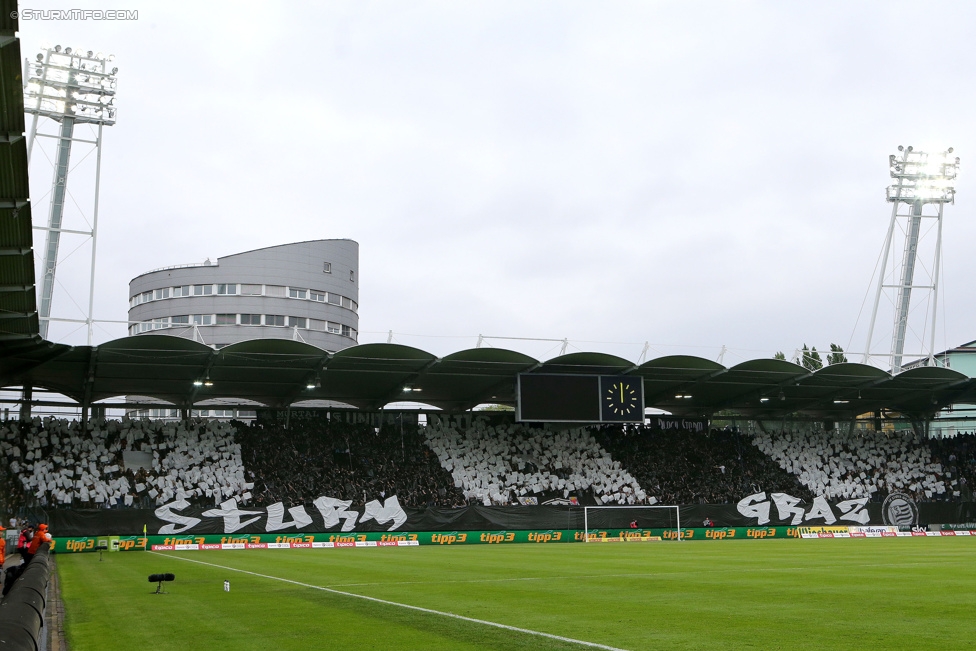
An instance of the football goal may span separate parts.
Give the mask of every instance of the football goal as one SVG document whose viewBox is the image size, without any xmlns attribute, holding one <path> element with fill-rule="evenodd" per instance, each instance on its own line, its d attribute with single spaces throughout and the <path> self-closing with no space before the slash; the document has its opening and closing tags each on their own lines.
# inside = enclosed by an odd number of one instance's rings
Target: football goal
<svg viewBox="0 0 976 651">
<path fill-rule="evenodd" d="M 584 541 L 589 542 L 606 539 L 599 533 L 611 530 L 634 531 L 633 539 L 642 539 L 638 533 L 653 529 L 674 530 L 671 535 L 665 534 L 665 538 L 681 541 L 682 537 L 679 507 L 675 505 L 656 505 L 652 506 L 584 506 Z"/>
</svg>

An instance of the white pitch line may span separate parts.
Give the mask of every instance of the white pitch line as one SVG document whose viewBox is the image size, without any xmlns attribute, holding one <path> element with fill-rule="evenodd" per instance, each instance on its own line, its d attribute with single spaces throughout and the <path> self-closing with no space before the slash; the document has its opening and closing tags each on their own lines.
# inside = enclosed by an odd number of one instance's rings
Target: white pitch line
<svg viewBox="0 0 976 651">
<path fill-rule="evenodd" d="M 585 641 L 543 632 L 503 624 L 456 614 L 387 600 L 306 583 L 285 578 L 268 575 L 193 559 L 150 551 L 150 553 L 174 559 L 201 564 L 217 568 L 246 574 L 262 578 L 284 582 L 299 586 L 383 604 L 441 616 L 497 628 L 551 639 L 572 644 L 609 651 L 627 651 L 627 650 L 598 643 Z"/>
</svg>

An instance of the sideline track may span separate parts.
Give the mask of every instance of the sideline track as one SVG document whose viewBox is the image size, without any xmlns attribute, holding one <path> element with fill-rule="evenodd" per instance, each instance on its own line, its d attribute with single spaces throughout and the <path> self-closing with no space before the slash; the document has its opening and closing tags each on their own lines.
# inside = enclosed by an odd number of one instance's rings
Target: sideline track
<svg viewBox="0 0 976 651">
<path fill-rule="evenodd" d="M 455 619 L 478 624 L 535 636 L 547 638 L 571 644 L 608 651 L 628 651 L 621 648 L 513 626 L 465 616 L 387 600 L 288 579 L 184 557 L 167 554 L 156 551 L 150 551 L 149 553 L 172 559 L 195 563 L 203 565 L 291 584 L 303 587 L 382 604 Z"/>
</svg>

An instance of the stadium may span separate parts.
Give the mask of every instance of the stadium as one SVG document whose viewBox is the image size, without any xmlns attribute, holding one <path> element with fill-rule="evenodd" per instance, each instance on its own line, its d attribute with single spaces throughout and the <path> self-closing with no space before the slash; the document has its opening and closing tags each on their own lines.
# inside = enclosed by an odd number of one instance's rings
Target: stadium
<svg viewBox="0 0 976 651">
<path fill-rule="evenodd" d="M 0 402 L 0 561 L 3 565 L 0 640 L 6 649 L 539 649 L 964 648 L 971 645 L 976 519 L 976 417 L 969 414 L 976 400 L 975 342 L 938 351 L 935 338 L 944 206 L 954 204 L 958 157 L 903 148 L 890 159 L 892 216 L 864 355 L 855 362 L 837 345 L 824 361 L 814 348 L 732 362 L 684 352 L 626 357 L 595 348 L 538 355 L 486 343 L 433 352 L 393 340 L 362 342 L 371 304 L 365 279 L 373 272 L 354 239 L 321 237 L 126 275 L 124 335 L 95 342 L 98 324 L 88 303 L 86 344 L 59 341 L 51 328 L 70 321 L 52 311 L 60 234 L 74 233 L 62 223 L 73 125 L 97 124 L 99 158 L 103 128 L 114 124 L 115 73 L 105 57 L 56 45 L 25 61 L 22 29 L 43 13 L 4 1 L 0 18 Z M 38 116 L 58 123 L 51 197 L 31 197 Z M 872 355 L 871 340 L 884 291 L 894 294 L 890 353 Z M 95 284 L 95 226 L 90 224 L 92 297 Z M 41 200 L 51 203 L 47 226 L 37 226 Z M 923 346 L 912 355 L 910 340 L 918 322 Z M 462 310 L 432 300 L 437 317 Z M 410 277 L 411 298 L 432 292 Z M 889 249 L 903 262 L 885 271 Z M 934 265 L 924 258 L 935 232 Z M 932 303 L 915 309 L 926 290 Z M 938 226 L 921 233 L 924 218 Z"/>
</svg>

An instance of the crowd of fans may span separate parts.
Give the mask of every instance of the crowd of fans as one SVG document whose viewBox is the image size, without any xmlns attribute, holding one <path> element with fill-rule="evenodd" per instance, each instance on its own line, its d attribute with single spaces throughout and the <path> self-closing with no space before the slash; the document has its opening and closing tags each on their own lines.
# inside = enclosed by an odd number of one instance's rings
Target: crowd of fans
<svg viewBox="0 0 976 651">
<path fill-rule="evenodd" d="M 434 454 L 424 444 L 424 438 L 415 425 L 395 423 L 376 428 L 366 425 L 353 425 L 334 420 L 319 419 L 293 423 L 287 431 L 277 426 L 238 424 L 237 439 L 242 447 L 244 463 L 255 483 L 252 505 L 265 505 L 281 501 L 298 504 L 323 496 L 361 503 L 396 495 L 401 505 L 412 507 L 437 506 L 463 506 L 465 501 L 450 475 L 442 468 Z"/>
<path fill-rule="evenodd" d="M 782 469 L 795 475 L 812 493 L 833 499 L 868 498 L 879 501 L 893 491 L 908 493 L 917 501 L 959 500 L 968 482 L 962 474 L 965 469 L 971 482 L 974 466 L 972 436 L 959 436 L 948 439 L 926 439 L 911 431 L 893 433 L 863 429 L 853 435 L 839 431 L 812 428 L 807 430 L 756 434 L 752 442 L 763 453 L 776 461 Z"/>
<path fill-rule="evenodd" d="M 0 423 L 0 495 L 8 515 L 30 507 L 92 508 L 153 507 L 180 499 L 205 507 L 232 498 L 246 505 L 303 504 L 323 496 L 363 503 L 395 495 L 407 507 L 522 504 L 573 498 L 585 503 L 631 505 L 654 504 L 733 503 L 754 492 L 783 492 L 805 500 L 821 495 L 831 499 L 870 498 L 879 501 L 894 490 L 909 493 L 917 500 L 972 501 L 976 473 L 976 433 L 928 440 L 915 434 L 860 431 L 850 434 L 814 426 L 801 431 L 763 432 L 661 430 L 635 426 L 550 430 L 476 417 L 463 426 L 457 419 L 432 419 L 428 426 L 397 422 L 378 427 L 324 418 L 292 422 L 290 427 L 197 419 L 170 421 L 94 419 L 83 428 L 78 422 L 52 418 Z"/>
<path fill-rule="evenodd" d="M 493 426 L 477 418 L 469 428 L 460 428 L 446 422 L 429 425 L 426 429 L 427 444 L 436 454 L 442 466 L 453 475 L 454 485 L 462 489 L 465 498 L 486 505 L 515 504 L 520 497 L 543 497 L 555 493 L 565 498 L 583 493 L 590 493 L 598 504 L 643 504 L 648 498 L 633 476 L 598 443 L 589 430 L 582 428 L 554 432 L 515 424 Z"/>
<path fill-rule="evenodd" d="M 234 429 L 230 424 L 211 420 L 195 419 L 174 422 L 124 419 L 120 421 L 94 419 L 83 429 L 77 421 L 39 417 L 24 423 L 12 422 L 0 425 L 0 454 L 8 470 L 7 481 L 14 478 L 8 494 L 17 506 L 100 508 L 159 505 L 176 499 L 214 504 L 232 496 L 247 501 L 252 484 L 245 481 L 239 446 L 234 443 Z M 126 467 L 126 452 L 131 459 L 140 459 L 138 465 Z"/>
<path fill-rule="evenodd" d="M 746 495 L 762 491 L 787 493 L 807 500 L 813 496 L 794 476 L 782 470 L 768 457 L 762 454 L 736 431 L 715 430 L 703 432 L 653 429 L 645 427 L 605 428 L 599 431 L 599 440 L 603 447 L 639 481 L 646 494 L 665 504 L 734 503 Z"/>
<path fill-rule="evenodd" d="M 942 465 L 946 470 L 946 475 L 951 481 L 958 479 L 957 491 L 953 491 L 954 498 L 957 492 L 961 501 L 973 501 L 973 488 L 976 481 L 976 432 L 967 432 L 950 438 L 934 439 L 929 441 L 934 461 Z"/>
</svg>

